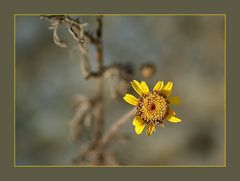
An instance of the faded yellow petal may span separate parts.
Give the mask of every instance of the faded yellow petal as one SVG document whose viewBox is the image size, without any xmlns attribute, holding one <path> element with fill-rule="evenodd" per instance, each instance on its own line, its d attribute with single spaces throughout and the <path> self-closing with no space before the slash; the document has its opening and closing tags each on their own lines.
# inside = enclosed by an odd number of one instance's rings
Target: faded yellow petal
<svg viewBox="0 0 240 181">
<path fill-rule="evenodd" d="M 160 125 L 162 128 L 166 128 L 165 127 L 164 123 L 160 123 Z"/>
<path fill-rule="evenodd" d="M 132 86 L 135 91 L 136 91 L 141 97 L 143 93 L 141 85 L 138 81 L 134 80 L 131 82 L 131 84 Z"/>
<path fill-rule="evenodd" d="M 144 124 L 144 122 L 139 116 L 135 116 L 135 118 L 134 118 L 132 123 L 134 126 L 138 126 L 139 125 Z"/>
<path fill-rule="evenodd" d="M 172 92 L 173 82 L 170 81 L 163 87 L 161 92 L 168 97 Z"/>
<path fill-rule="evenodd" d="M 145 94 L 149 92 L 149 89 L 145 81 L 141 81 L 142 92 Z"/>
<path fill-rule="evenodd" d="M 168 115 L 166 118 L 169 122 L 176 123 L 181 122 L 181 119 L 178 118 L 172 115 Z"/>
<path fill-rule="evenodd" d="M 135 126 L 135 130 L 136 134 L 140 135 L 144 129 L 145 125 L 146 124 L 141 124 L 137 126 Z"/>
<path fill-rule="evenodd" d="M 153 90 L 155 91 L 159 91 L 163 88 L 164 84 L 163 81 L 158 81 L 154 87 Z"/>
<path fill-rule="evenodd" d="M 180 98 L 177 96 L 172 96 L 174 97 L 169 97 L 168 100 L 170 103 L 171 104 L 175 104 L 176 105 L 180 104 Z"/>
<path fill-rule="evenodd" d="M 125 96 L 123 98 L 126 102 L 134 106 L 137 106 L 138 104 L 138 99 L 134 96 L 130 94 L 125 94 Z"/>
<path fill-rule="evenodd" d="M 169 108 L 168 115 L 176 115 L 175 110 L 174 112 L 171 108 L 170 110 Z"/>
<path fill-rule="evenodd" d="M 155 133 L 155 125 L 154 124 L 150 124 L 150 126 L 149 124 L 146 132 L 149 137 L 154 131 Z"/>
</svg>

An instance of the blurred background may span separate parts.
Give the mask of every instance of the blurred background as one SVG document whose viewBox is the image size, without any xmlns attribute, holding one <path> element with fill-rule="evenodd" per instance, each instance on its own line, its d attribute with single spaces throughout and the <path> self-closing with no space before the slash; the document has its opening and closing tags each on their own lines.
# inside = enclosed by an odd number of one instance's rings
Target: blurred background
<svg viewBox="0 0 240 181">
<path fill-rule="evenodd" d="M 158 80 L 174 81 L 173 95 L 179 95 L 182 101 L 180 106 L 173 107 L 177 114 L 183 121 L 178 124 L 165 123 L 166 129 L 158 127 L 156 132 L 150 137 L 146 136 L 145 132 L 139 136 L 135 134 L 131 119 L 118 131 L 129 138 L 127 141 L 112 142 L 110 147 L 121 165 L 219 165 L 224 164 L 224 16 L 106 16 L 103 20 L 104 64 L 121 63 L 131 66 L 135 73 L 134 78 L 138 80 L 144 80 L 140 74 L 141 65 L 147 63 L 155 64 L 156 72 L 152 78 L 146 81 L 151 89 Z M 52 31 L 48 29 L 49 23 L 42 20 L 37 16 L 16 16 L 16 165 L 70 165 L 71 161 L 82 142 L 73 143 L 69 141 L 69 121 L 74 113 L 72 103 L 73 97 L 78 94 L 95 95 L 96 91 L 96 80 L 85 81 L 80 71 L 80 54 L 76 54 L 71 58 L 70 53 L 76 44 L 64 27 L 59 32 L 60 37 L 68 41 L 69 48 L 61 48 L 55 45 L 53 41 Z M 105 86 L 104 107 L 105 130 L 118 118 L 130 110 L 131 106 L 125 103 L 121 97 L 114 100 L 109 96 L 109 90 Z M 81 16 L 81 20 L 88 23 L 87 29 L 94 30 L 96 25 L 95 16 Z M 95 52 L 90 50 L 91 63 L 94 67 Z"/>
</svg>

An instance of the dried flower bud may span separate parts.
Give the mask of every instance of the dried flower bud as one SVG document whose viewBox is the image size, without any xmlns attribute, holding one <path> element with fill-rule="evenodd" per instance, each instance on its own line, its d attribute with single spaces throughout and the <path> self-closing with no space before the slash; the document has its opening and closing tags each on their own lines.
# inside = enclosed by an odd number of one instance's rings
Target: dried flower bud
<svg viewBox="0 0 240 181">
<path fill-rule="evenodd" d="M 150 78 L 155 74 L 156 70 L 156 69 L 155 65 L 151 64 L 145 64 L 141 66 L 140 71 L 141 74 L 143 78 Z"/>
</svg>

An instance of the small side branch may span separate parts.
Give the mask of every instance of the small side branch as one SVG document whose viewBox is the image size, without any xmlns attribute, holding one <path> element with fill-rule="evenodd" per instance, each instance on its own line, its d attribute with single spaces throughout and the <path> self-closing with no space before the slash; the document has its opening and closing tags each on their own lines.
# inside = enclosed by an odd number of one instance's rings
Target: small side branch
<svg viewBox="0 0 240 181">
<path fill-rule="evenodd" d="M 120 128 L 122 126 L 127 122 L 129 121 L 130 117 L 132 117 L 136 111 L 135 108 L 131 110 L 121 117 L 116 121 L 115 122 L 105 133 L 103 136 L 101 141 L 100 144 L 102 148 L 102 149 L 106 147 L 110 142 L 114 136 Z"/>
</svg>

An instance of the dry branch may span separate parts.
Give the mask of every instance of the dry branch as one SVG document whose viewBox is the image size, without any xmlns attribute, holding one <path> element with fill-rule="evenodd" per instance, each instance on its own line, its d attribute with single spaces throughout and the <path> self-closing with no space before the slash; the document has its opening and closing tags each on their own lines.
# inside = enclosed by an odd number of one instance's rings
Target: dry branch
<svg viewBox="0 0 240 181">
<path fill-rule="evenodd" d="M 125 93 L 128 88 L 128 83 L 132 78 L 133 72 L 128 68 L 132 66 L 125 66 L 121 64 L 113 64 L 106 66 L 103 65 L 104 58 L 103 53 L 103 41 L 102 37 L 103 33 L 103 16 L 96 16 L 97 27 L 94 34 L 85 30 L 87 23 L 82 23 L 78 20 L 66 15 L 51 15 L 49 16 L 41 16 L 41 18 L 50 21 L 50 27 L 53 31 L 53 38 L 56 45 L 63 48 L 68 47 L 67 42 L 61 39 L 58 34 L 59 25 L 64 25 L 77 43 L 77 47 L 81 54 L 81 59 L 80 63 L 82 75 L 86 79 L 95 78 L 98 80 L 97 91 L 95 96 L 91 98 L 84 96 L 78 96 L 76 100 L 75 111 L 74 115 L 70 123 L 70 136 L 72 140 L 79 140 L 82 132 L 84 121 L 89 114 L 93 114 L 94 122 L 91 134 L 91 139 L 80 145 L 80 147 L 73 161 L 76 164 L 80 164 L 87 163 L 100 165 L 101 164 L 119 164 L 113 153 L 106 149 L 115 136 L 118 132 L 122 125 L 128 122 L 130 117 L 135 113 L 135 108 L 129 111 L 114 122 L 109 129 L 104 132 L 104 123 L 103 100 L 105 80 L 108 79 L 109 83 L 109 88 L 114 98 L 120 93 Z M 92 70 L 89 59 L 88 44 L 90 43 L 95 46 L 96 54 L 96 71 Z"/>
</svg>

